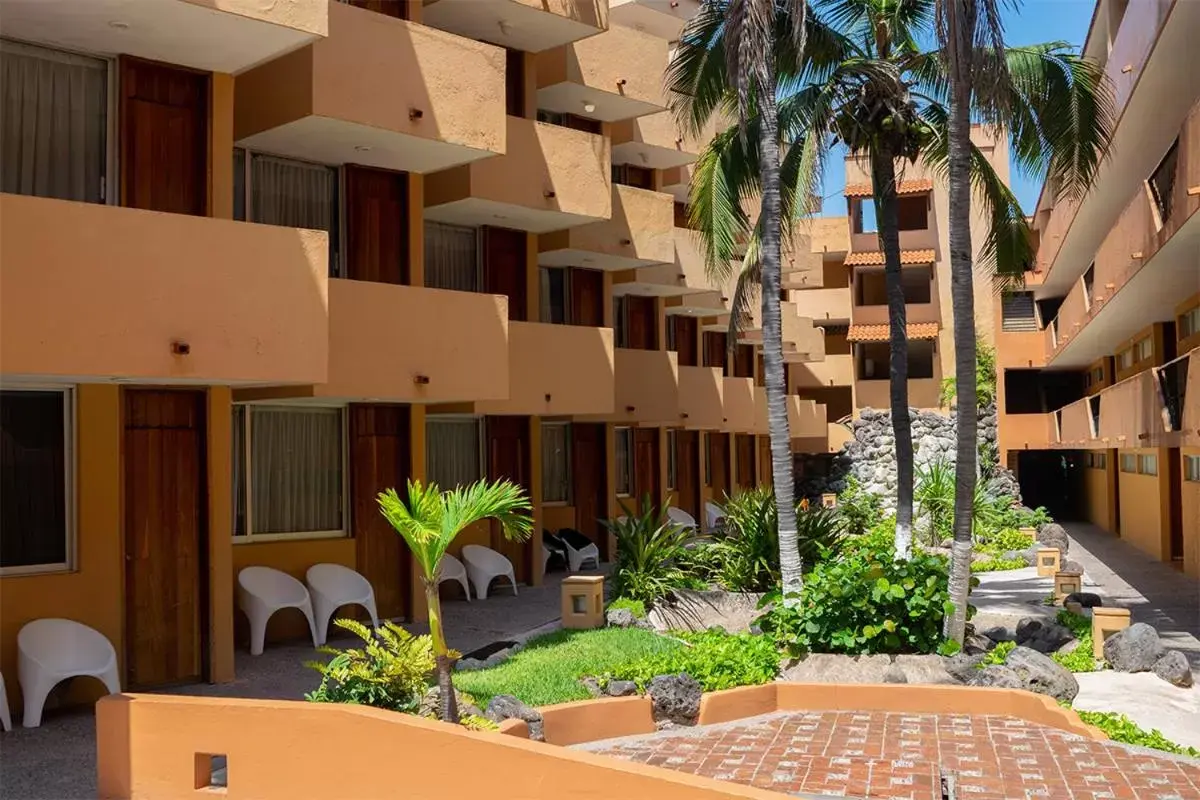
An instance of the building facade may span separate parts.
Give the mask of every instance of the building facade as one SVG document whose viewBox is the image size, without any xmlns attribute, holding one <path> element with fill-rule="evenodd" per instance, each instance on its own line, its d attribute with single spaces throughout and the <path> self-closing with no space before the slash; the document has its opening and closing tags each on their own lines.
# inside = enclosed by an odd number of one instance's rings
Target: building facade
<svg viewBox="0 0 1200 800">
<path fill-rule="evenodd" d="M 274 567 L 299 577 L 315 563 L 342 563 L 367 575 L 383 616 L 418 620 L 425 612 L 411 557 L 375 507 L 377 492 L 415 478 L 449 486 L 483 477 L 515 479 L 531 496 L 536 529 L 577 528 L 613 555 L 603 521 L 643 496 L 684 507 L 703 523 L 703 501 L 769 480 L 765 400 L 754 320 L 727 355 L 728 286 L 710 286 L 686 217 L 687 178 L 705 139 L 680 136 L 666 107 L 662 71 L 694 2 L 571 0 L 537 5 L 515 0 L 481 2 L 158 0 L 128 4 L 5 3 L 0 68 L 3 125 L 0 209 L 0 509 L 0 671 L 15 677 L 17 631 L 33 618 L 66 617 L 93 626 L 114 643 L 129 688 L 233 679 L 235 643 L 245 639 L 244 620 L 235 609 L 235 574 L 249 564 Z M 456 544 L 486 543 L 511 558 L 519 581 L 538 584 L 544 575 L 540 540 L 510 544 L 494 526 L 479 525 Z M 794 304 L 785 305 L 785 350 L 795 366 L 822 359 L 824 339 Z M 792 395 L 788 411 L 797 443 L 825 434 L 825 404 Z M 269 640 L 304 635 L 305 629 L 285 615 L 271 621 Z"/>
<path fill-rule="evenodd" d="M 1088 520 L 1157 559 L 1172 563 L 1192 576 L 1200 576 L 1200 216 L 1200 81 L 1189 51 L 1200 28 L 1200 5 L 1184 0 L 1154 0 L 1136 3 L 1100 0 L 1083 51 L 1102 65 L 1114 89 L 1116 123 L 1110 152 L 1091 190 L 1080 200 L 1057 196 L 1055 186 L 1044 186 L 1032 221 L 1038 235 L 1037 261 L 1025 276 L 1023 292 L 994 301 L 998 363 L 1000 457 L 1018 474 L 1029 505 L 1044 504 L 1060 517 Z"/>
</svg>

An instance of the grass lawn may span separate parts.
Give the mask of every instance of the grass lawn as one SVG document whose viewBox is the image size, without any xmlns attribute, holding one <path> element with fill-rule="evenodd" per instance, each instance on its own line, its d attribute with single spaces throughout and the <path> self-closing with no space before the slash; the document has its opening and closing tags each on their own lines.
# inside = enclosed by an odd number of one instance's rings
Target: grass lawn
<svg viewBox="0 0 1200 800">
<path fill-rule="evenodd" d="M 525 648 L 498 666 L 484 670 L 456 672 L 454 679 L 456 688 L 473 696 L 482 708 L 496 694 L 512 694 L 533 707 L 588 698 L 589 694 L 578 682 L 579 676 L 601 674 L 622 663 L 648 655 L 681 647 L 679 643 L 645 630 L 633 628 L 603 628 L 592 630 L 560 630 L 529 641 Z"/>
</svg>

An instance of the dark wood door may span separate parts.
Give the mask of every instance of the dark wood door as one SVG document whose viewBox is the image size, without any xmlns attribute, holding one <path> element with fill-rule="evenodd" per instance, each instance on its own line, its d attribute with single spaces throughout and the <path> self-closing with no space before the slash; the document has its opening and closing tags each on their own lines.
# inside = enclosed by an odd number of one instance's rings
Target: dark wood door
<svg viewBox="0 0 1200 800">
<path fill-rule="evenodd" d="M 720 504 L 730 492 L 729 469 L 729 435 L 725 433 L 708 433 L 709 442 L 708 455 L 710 467 L 711 484 L 714 500 Z"/>
<path fill-rule="evenodd" d="M 129 207 L 165 212 L 204 216 L 207 212 L 207 189 L 208 75 L 123 56 L 121 60 L 121 104 L 122 204 Z"/>
<path fill-rule="evenodd" d="M 699 433 L 695 431 L 677 430 L 675 434 L 676 452 L 676 504 L 695 518 L 700 520 L 700 483 L 698 470 L 699 442 Z"/>
<path fill-rule="evenodd" d="M 754 378 L 755 353 L 753 345 L 748 345 L 740 344 L 735 346 L 733 370 L 733 376 L 741 378 Z"/>
<path fill-rule="evenodd" d="M 518 50 L 506 49 L 506 62 L 505 83 L 506 115 L 521 118 L 526 117 L 525 64 L 524 52 Z"/>
<path fill-rule="evenodd" d="M 747 489 L 755 488 L 757 484 L 757 465 L 758 451 L 754 434 L 737 434 L 736 439 L 736 467 L 737 483 L 740 488 Z"/>
<path fill-rule="evenodd" d="M 408 219 L 408 174 L 348 165 L 345 169 L 347 246 L 346 274 L 349 279 L 395 284 L 407 284 L 409 280 Z"/>
<path fill-rule="evenodd" d="M 604 327 L 604 298 L 603 275 L 600 271 L 578 268 L 570 268 L 570 309 L 569 320 L 571 324 L 592 327 Z"/>
<path fill-rule="evenodd" d="M 401 19 L 409 19 L 408 0 L 342 0 L 350 5 Z"/>
<path fill-rule="evenodd" d="M 673 330 L 675 349 L 678 355 L 678 362 L 680 366 L 699 366 L 697 333 L 698 323 L 696 318 L 683 315 L 672 315 L 669 320 Z"/>
<path fill-rule="evenodd" d="M 411 618 L 412 574 L 411 554 L 401 537 L 381 515 L 377 499 L 378 493 L 393 487 L 403 494 L 411 471 L 410 438 L 410 412 L 407 406 L 363 404 L 350 406 L 350 452 L 352 512 L 352 527 L 356 545 L 356 569 L 365 576 L 374 589 L 379 616 L 383 618 Z"/>
<path fill-rule="evenodd" d="M 657 507 L 661 502 L 659 443 L 659 430 L 651 428 L 634 428 L 634 485 L 639 509 L 648 495 L 652 504 Z"/>
<path fill-rule="evenodd" d="M 719 332 L 704 332 L 703 337 L 703 367 L 721 368 L 727 376 L 729 372 L 726 368 L 727 361 L 726 334 Z"/>
<path fill-rule="evenodd" d="M 125 393 L 124 462 L 126 617 L 125 648 L 128 686 L 142 688 L 202 680 L 205 673 L 207 587 L 205 453 L 205 398 L 203 392 L 130 390 Z"/>
<path fill-rule="evenodd" d="M 509 319 L 519 321 L 527 320 L 527 236 L 526 232 L 499 228 L 483 227 L 483 243 L 485 262 L 485 289 L 487 293 L 507 295 L 509 301 Z"/>
<path fill-rule="evenodd" d="M 488 480 L 507 479 L 523 487 L 530 494 L 530 423 L 528 417 L 514 416 L 491 416 L 486 418 Z M 505 537 L 498 522 L 492 520 L 491 525 L 491 548 L 507 556 L 513 564 L 517 582 L 529 582 L 531 574 L 531 554 L 533 550 L 530 542 L 514 542 Z"/>
<path fill-rule="evenodd" d="M 629 295 L 626 296 L 628 335 L 628 348 L 633 349 L 654 350 L 658 349 L 658 324 L 655 298 Z"/>
<path fill-rule="evenodd" d="M 607 530 L 601 520 L 608 516 L 607 505 L 605 427 L 601 424 L 571 423 L 572 441 L 571 447 L 573 492 L 577 529 L 598 544 L 602 560 L 607 561 L 609 556 Z"/>
</svg>

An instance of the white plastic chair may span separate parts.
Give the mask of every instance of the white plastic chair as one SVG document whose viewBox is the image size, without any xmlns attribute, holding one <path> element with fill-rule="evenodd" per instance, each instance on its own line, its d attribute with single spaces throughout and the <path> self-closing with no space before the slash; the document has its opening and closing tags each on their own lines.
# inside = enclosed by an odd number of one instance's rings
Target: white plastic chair
<svg viewBox="0 0 1200 800">
<path fill-rule="evenodd" d="M 356 571 L 339 564 L 323 563 L 310 567 L 306 573 L 306 581 L 313 607 L 319 644 L 326 644 L 329 623 L 332 616 L 339 607 L 351 604 L 361 605 L 368 611 L 374 628 L 379 627 L 375 596 L 372 586 L 366 578 Z"/>
<path fill-rule="evenodd" d="M 480 599 L 487 599 L 489 585 L 492 579 L 500 577 L 507 577 L 516 596 L 517 592 L 514 569 L 510 560 L 502 554 L 487 547 L 479 545 L 465 545 L 462 550 L 462 555 L 469 577 L 475 588 L 476 596 Z"/>
<path fill-rule="evenodd" d="M 51 690 L 60 682 L 69 678 L 87 676 L 101 679 L 110 694 L 120 693 L 120 689 L 116 653 L 110 641 L 101 633 L 76 621 L 58 618 L 33 620 L 21 628 L 18 635 L 18 677 L 24 700 L 23 726 L 27 728 L 39 728 L 45 702 Z"/>
<path fill-rule="evenodd" d="M 711 501 L 705 501 L 706 526 L 710 530 L 716 528 L 726 515 L 724 509 L 719 505 Z"/>
<path fill-rule="evenodd" d="M 6 694 L 6 690 L 3 675 L 0 673 L 0 724 L 5 732 L 12 731 L 12 726 L 11 717 Z"/>
<path fill-rule="evenodd" d="M 600 561 L 600 554 L 597 545 L 581 533 L 573 529 L 568 528 L 559 531 L 559 538 L 567 548 L 568 565 L 571 572 L 578 572 L 584 564 L 590 562 L 598 569 Z"/>
<path fill-rule="evenodd" d="M 319 646 L 318 635 L 310 595 L 303 583 L 287 574 L 269 567 L 251 566 L 242 569 L 238 575 L 238 604 L 250 622 L 250 654 L 262 655 L 267 623 L 274 612 L 286 608 L 297 608 L 304 614 L 308 622 L 314 646 Z"/>
<path fill-rule="evenodd" d="M 466 600 L 470 603 L 471 597 L 468 580 L 467 569 L 459 559 L 448 553 L 443 556 L 439 566 L 437 581 L 438 585 L 446 581 L 455 581 L 461 585 Z"/>
<path fill-rule="evenodd" d="M 697 530 L 698 526 L 696 520 L 688 511 L 670 505 L 667 509 L 667 516 L 669 520 L 679 526 L 693 530 Z"/>
</svg>

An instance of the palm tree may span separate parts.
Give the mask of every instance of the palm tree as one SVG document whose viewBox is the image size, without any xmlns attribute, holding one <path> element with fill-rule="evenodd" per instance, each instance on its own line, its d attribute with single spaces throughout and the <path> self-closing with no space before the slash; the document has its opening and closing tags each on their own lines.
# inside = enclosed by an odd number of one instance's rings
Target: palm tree
<svg viewBox="0 0 1200 800">
<path fill-rule="evenodd" d="M 743 130 L 742 145 L 758 152 L 756 178 L 760 196 L 760 236 L 755 243 L 755 256 L 751 258 L 761 287 L 761 321 L 763 333 L 764 384 L 767 396 L 768 430 L 772 462 L 772 477 L 777 508 L 782 591 L 785 604 L 797 604 L 802 587 L 802 565 L 797 541 L 798 524 L 794 501 L 793 459 L 787 411 L 786 378 L 782 340 L 781 295 L 781 222 L 783 218 L 780 166 L 780 140 L 777 115 L 779 59 L 797 60 L 805 45 L 807 0 L 724 0 L 705 4 L 698 15 L 721 28 L 721 47 L 712 54 L 722 62 L 719 68 L 729 79 L 729 101 Z M 722 251 L 706 245 L 707 269 L 714 285 L 722 285 L 728 276 L 732 247 Z M 697 106 L 682 96 L 676 108 L 681 126 L 697 135 L 707 121 L 708 115 L 699 116 Z M 736 326 L 747 301 L 744 291 L 731 316 Z M 759 122 L 753 141 L 744 131 L 751 115 Z M 701 47 L 685 50 L 684 61 L 708 54 Z M 781 18 L 792 22 L 784 32 L 776 25 Z M 673 73 L 678 67 L 674 63 L 668 70 Z M 731 348 L 737 336 L 729 337 Z"/>
<path fill-rule="evenodd" d="M 378 501 L 383 516 L 404 539 L 420 568 L 428 609 L 430 630 L 436 663 L 442 720 L 454 723 L 459 722 L 459 714 L 451 677 L 453 664 L 458 654 L 448 649 L 443 630 L 437 579 L 442 559 L 457 535 L 473 523 L 486 518 L 498 519 L 507 538 L 520 541 L 528 538 L 532 530 L 532 518 L 527 514 L 531 506 L 522 489 L 505 479 L 494 482 L 480 481 L 444 492 L 435 483 L 425 484 L 409 480 L 407 498 L 400 497 L 394 487 L 379 494 Z"/>
<path fill-rule="evenodd" d="M 900 280 L 899 236 L 896 210 L 897 166 L 918 161 L 945 176 L 949 157 L 949 80 L 940 50 L 923 50 L 920 43 L 934 38 L 935 11 L 940 0 L 817 0 L 800 21 L 786 3 L 774 7 L 777 131 L 785 152 L 780 167 L 780 207 L 786 231 L 819 185 L 823 163 L 832 145 L 840 142 L 870 163 L 880 242 L 887 277 L 891 355 L 891 411 L 898 459 L 896 554 L 903 558 L 910 548 L 913 493 L 913 452 L 908 418 L 906 317 Z M 1008 129 L 1017 164 L 1031 172 L 1046 172 L 1067 184 L 1086 185 L 1108 137 L 1110 114 L 1100 68 L 1059 43 L 999 49 L 975 41 L 975 75 L 1006 68 L 1009 78 L 972 95 L 970 108 L 987 121 Z M 740 241 L 748 241 L 735 302 L 749 295 L 761 272 L 764 296 L 772 292 L 755 259 L 772 226 L 749 218 L 739 202 L 761 190 L 760 161 L 766 161 L 765 149 L 747 146 L 748 139 L 765 137 L 772 120 L 754 113 L 714 138 L 697 162 L 690 192 L 691 215 L 710 266 L 731 260 Z M 683 121 L 696 131 L 716 112 L 733 104 L 735 94 L 724 54 L 733 41 L 725 19 L 735 0 L 709 0 L 686 28 L 669 71 L 668 82 Z M 1031 230 L 1015 197 L 979 149 L 969 142 L 969 178 L 989 228 L 978 259 L 995 276 L 1019 276 L 1032 257 Z M 806 29 L 804 52 L 794 46 L 796 25 Z"/>
</svg>

